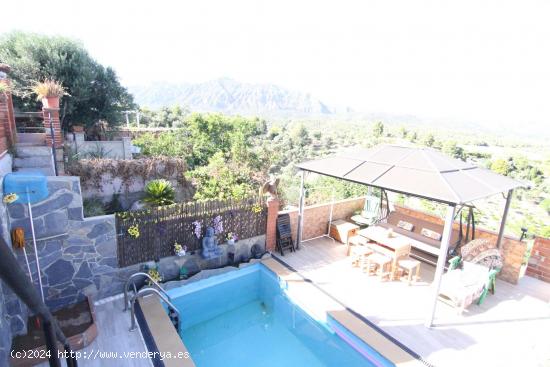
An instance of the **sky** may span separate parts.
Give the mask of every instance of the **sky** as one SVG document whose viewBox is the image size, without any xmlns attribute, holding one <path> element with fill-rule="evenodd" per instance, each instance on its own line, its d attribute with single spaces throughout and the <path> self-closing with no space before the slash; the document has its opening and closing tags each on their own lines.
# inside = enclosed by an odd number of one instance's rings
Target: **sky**
<svg viewBox="0 0 550 367">
<path fill-rule="evenodd" d="M 6 2 L 0 8 L 0 34 L 15 29 L 73 37 L 80 40 L 98 62 L 113 67 L 125 85 L 145 84 L 153 81 L 198 82 L 224 77 L 251 83 L 272 83 L 294 90 L 309 92 L 329 105 L 350 106 L 359 111 L 408 115 L 479 122 L 485 124 L 524 126 L 531 123 L 550 127 L 550 0 L 437 0 L 289 1 L 285 0 L 225 1 L 203 0 L 157 1 L 35 1 L 19 0 Z M 49 5 L 49 11 L 43 10 L 45 4 Z"/>
</svg>

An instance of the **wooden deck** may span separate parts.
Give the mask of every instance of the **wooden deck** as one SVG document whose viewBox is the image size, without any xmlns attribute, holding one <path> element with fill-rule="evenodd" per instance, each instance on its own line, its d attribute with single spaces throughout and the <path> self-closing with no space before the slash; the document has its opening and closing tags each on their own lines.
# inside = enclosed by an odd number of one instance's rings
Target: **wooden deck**
<svg viewBox="0 0 550 367">
<path fill-rule="evenodd" d="M 424 326 L 432 293 L 430 286 L 435 268 L 422 263 L 420 282 L 409 286 L 404 281 L 379 281 L 375 276 L 367 277 L 360 269 L 351 267 L 345 246 L 328 238 L 321 238 L 304 243 L 299 251 L 278 257 L 343 304 L 371 321 L 432 364 L 438 366 L 550 366 L 550 284 L 525 276 L 517 286 L 498 280 L 496 294 L 488 296 L 482 306 L 472 305 L 461 315 L 457 315 L 455 309 L 439 301 L 434 328 L 428 328 Z"/>
</svg>

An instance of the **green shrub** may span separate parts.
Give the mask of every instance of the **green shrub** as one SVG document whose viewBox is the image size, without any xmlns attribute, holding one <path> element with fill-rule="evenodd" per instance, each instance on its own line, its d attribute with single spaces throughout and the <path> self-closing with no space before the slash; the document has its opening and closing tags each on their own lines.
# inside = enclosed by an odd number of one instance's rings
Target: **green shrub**
<svg viewBox="0 0 550 367">
<path fill-rule="evenodd" d="M 175 191 L 171 183 L 164 179 L 157 179 L 149 182 L 145 187 L 145 196 L 144 201 L 149 204 L 156 206 L 161 206 L 166 205 L 173 204 L 175 199 Z"/>
<path fill-rule="evenodd" d="M 87 217 L 97 216 L 106 214 L 105 210 L 104 205 L 100 199 L 96 198 L 88 198 L 83 200 L 83 208 L 84 216 Z"/>
</svg>

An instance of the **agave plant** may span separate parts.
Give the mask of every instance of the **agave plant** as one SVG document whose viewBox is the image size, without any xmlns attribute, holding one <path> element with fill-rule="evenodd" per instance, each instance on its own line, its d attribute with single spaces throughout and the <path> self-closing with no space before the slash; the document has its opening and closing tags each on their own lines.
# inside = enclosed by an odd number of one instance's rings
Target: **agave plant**
<svg viewBox="0 0 550 367">
<path fill-rule="evenodd" d="M 143 200 L 147 203 L 156 206 L 161 206 L 166 205 L 173 204 L 175 199 L 175 191 L 171 183 L 164 179 L 157 179 L 149 182 L 145 187 L 145 197 Z"/>
<path fill-rule="evenodd" d="M 61 97 L 68 94 L 61 83 L 51 79 L 47 79 L 42 82 L 37 82 L 33 85 L 31 89 L 33 93 L 37 95 L 37 100 L 40 100 L 44 98 L 53 97 Z"/>
</svg>

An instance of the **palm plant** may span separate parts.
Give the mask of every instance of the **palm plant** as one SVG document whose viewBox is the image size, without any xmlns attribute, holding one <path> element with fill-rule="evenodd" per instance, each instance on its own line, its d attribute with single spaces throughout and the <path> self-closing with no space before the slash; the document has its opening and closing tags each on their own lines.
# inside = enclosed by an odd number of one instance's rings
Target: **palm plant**
<svg viewBox="0 0 550 367">
<path fill-rule="evenodd" d="M 175 191 L 171 183 L 164 179 L 157 179 L 149 182 L 145 187 L 145 198 L 143 199 L 146 203 L 157 206 L 161 206 L 166 205 L 173 204 L 175 199 Z"/>
</svg>

